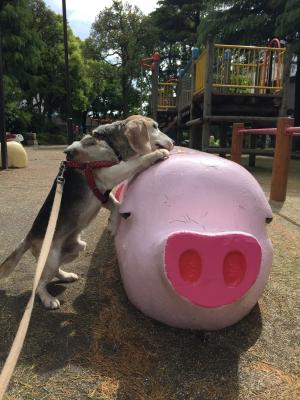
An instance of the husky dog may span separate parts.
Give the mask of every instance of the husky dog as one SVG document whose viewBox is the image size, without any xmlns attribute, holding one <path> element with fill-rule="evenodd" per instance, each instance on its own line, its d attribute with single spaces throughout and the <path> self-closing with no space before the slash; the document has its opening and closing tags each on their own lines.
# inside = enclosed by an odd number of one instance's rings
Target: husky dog
<svg viewBox="0 0 300 400">
<path fill-rule="evenodd" d="M 55 233 L 47 261 L 36 292 L 47 309 L 57 309 L 61 306 L 59 300 L 48 293 L 46 285 L 55 277 L 64 282 L 72 282 L 77 280 L 78 276 L 74 273 L 65 271 L 60 268 L 61 264 L 71 262 L 85 249 L 86 243 L 80 239 L 80 234 L 96 216 L 104 202 L 104 206 L 111 211 L 111 230 L 115 232 L 119 217 L 118 208 L 118 203 L 110 192 L 116 185 L 147 168 L 154 163 L 168 157 L 169 152 L 173 147 L 173 141 L 166 135 L 159 130 L 156 122 L 149 118 L 138 116 L 132 116 L 127 119 L 110 124 L 100 126 L 93 131 L 92 135 L 87 135 L 80 141 L 76 141 L 65 149 L 67 161 L 73 161 L 73 163 L 92 163 L 96 161 L 110 161 L 116 164 L 109 167 L 94 169 L 92 174 L 96 189 L 107 197 L 104 201 L 97 198 L 87 181 L 84 171 L 80 169 L 66 167 L 64 174 L 65 181 L 62 199 Z M 30 249 L 33 255 L 38 259 L 48 223 L 56 189 L 56 179 L 29 232 L 25 238 L 0 266 L 0 278 L 4 278 L 10 274 L 26 251 Z"/>
</svg>

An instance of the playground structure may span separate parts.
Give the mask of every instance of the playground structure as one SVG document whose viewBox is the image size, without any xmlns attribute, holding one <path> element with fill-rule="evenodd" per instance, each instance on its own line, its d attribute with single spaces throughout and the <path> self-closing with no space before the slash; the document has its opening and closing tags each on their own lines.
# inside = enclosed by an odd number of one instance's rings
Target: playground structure
<svg viewBox="0 0 300 400">
<path fill-rule="evenodd" d="M 231 124 L 241 122 L 247 123 L 253 128 L 270 126 L 275 128 L 277 117 L 288 115 L 289 79 L 291 59 L 291 53 L 283 47 L 278 39 L 273 39 L 266 47 L 218 44 L 209 39 L 206 47 L 199 56 L 194 50 L 192 59 L 181 72 L 178 83 L 159 83 L 157 94 L 158 101 L 157 110 L 157 118 L 159 123 L 165 120 L 168 113 L 170 119 L 176 114 L 177 142 L 181 143 L 183 130 L 189 130 L 189 143 L 190 147 L 220 154 L 230 154 L 230 137 L 228 141 Z M 249 152 L 252 165 L 255 161 L 255 154 L 273 154 L 269 151 L 255 149 L 255 137 L 252 136 Z M 219 136 L 220 147 L 210 146 L 209 139 L 213 135 Z"/>
</svg>

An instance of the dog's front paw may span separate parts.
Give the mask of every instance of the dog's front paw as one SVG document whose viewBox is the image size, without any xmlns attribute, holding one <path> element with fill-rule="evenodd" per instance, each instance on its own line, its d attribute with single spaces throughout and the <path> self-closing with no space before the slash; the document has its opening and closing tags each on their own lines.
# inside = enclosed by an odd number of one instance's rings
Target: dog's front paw
<svg viewBox="0 0 300 400">
<path fill-rule="evenodd" d="M 155 158 L 155 162 L 156 161 L 165 159 L 169 157 L 169 151 L 165 149 L 158 149 L 154 151 Z"/>
</svg>

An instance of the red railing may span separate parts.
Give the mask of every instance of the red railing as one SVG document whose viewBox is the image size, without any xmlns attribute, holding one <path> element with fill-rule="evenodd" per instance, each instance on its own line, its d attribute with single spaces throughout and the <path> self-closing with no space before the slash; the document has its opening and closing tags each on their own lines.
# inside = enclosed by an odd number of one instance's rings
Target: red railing
<svg viewBox="0 0 300 400">
<path fill-rule="evenodd" d="M 272 175 L 270 195 L 270 200 L 281 201 L 285 201 L 287 188 L 288 175 L 289 161 L 291 157 L 292 141 L 293 136 L 300 136 L 300 127 L 293 127 L 294 119 L 285 117 L 280 117 L 277 121 L 277 128 L 247 129 L 245 128 L 243 123 L 237 123 L 233 124 L 231 155 L 231 160 L 240 164 L 241 162 L 243 140 L 244 134 L 263 135 L 272 135 L 276 136 L 276 140 L 272 170 Z"/>
</svg>

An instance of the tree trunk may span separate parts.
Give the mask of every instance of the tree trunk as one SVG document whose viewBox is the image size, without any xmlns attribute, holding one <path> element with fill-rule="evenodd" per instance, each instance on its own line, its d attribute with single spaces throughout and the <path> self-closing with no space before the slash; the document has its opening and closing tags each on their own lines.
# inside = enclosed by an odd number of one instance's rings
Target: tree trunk
<svg viewBox="0 0 300 400">
<path fill-rule="evenodd" d="M 82 112 L 82 120 L 81 118 L 82 131 L 85 135 L 86 131 L 86 125 L 87 111 L 83 111 L 85 112 Z"/>
<path fill-rule="evenodd" d="M 300 54 L 298 54 L 297 63 L 297 69 L 295 83 L 295 105 L 294 112 L 295 122 L 295 126 L 300 126 Z M 296 137 L 294 140 L 294 146 L 293 146 L 295 150 L 300 150 L 300 138 Z"/>
<path fill-rule="evenodd" d="M 123 113 L 123 117 L 126 118 L 128 117 L 129 113 L 129 103 L 128 105 L 129 99 L 129 87 L 127 75 L 124 73 L 122 73 L 122 91 Z"/>
</svg>

